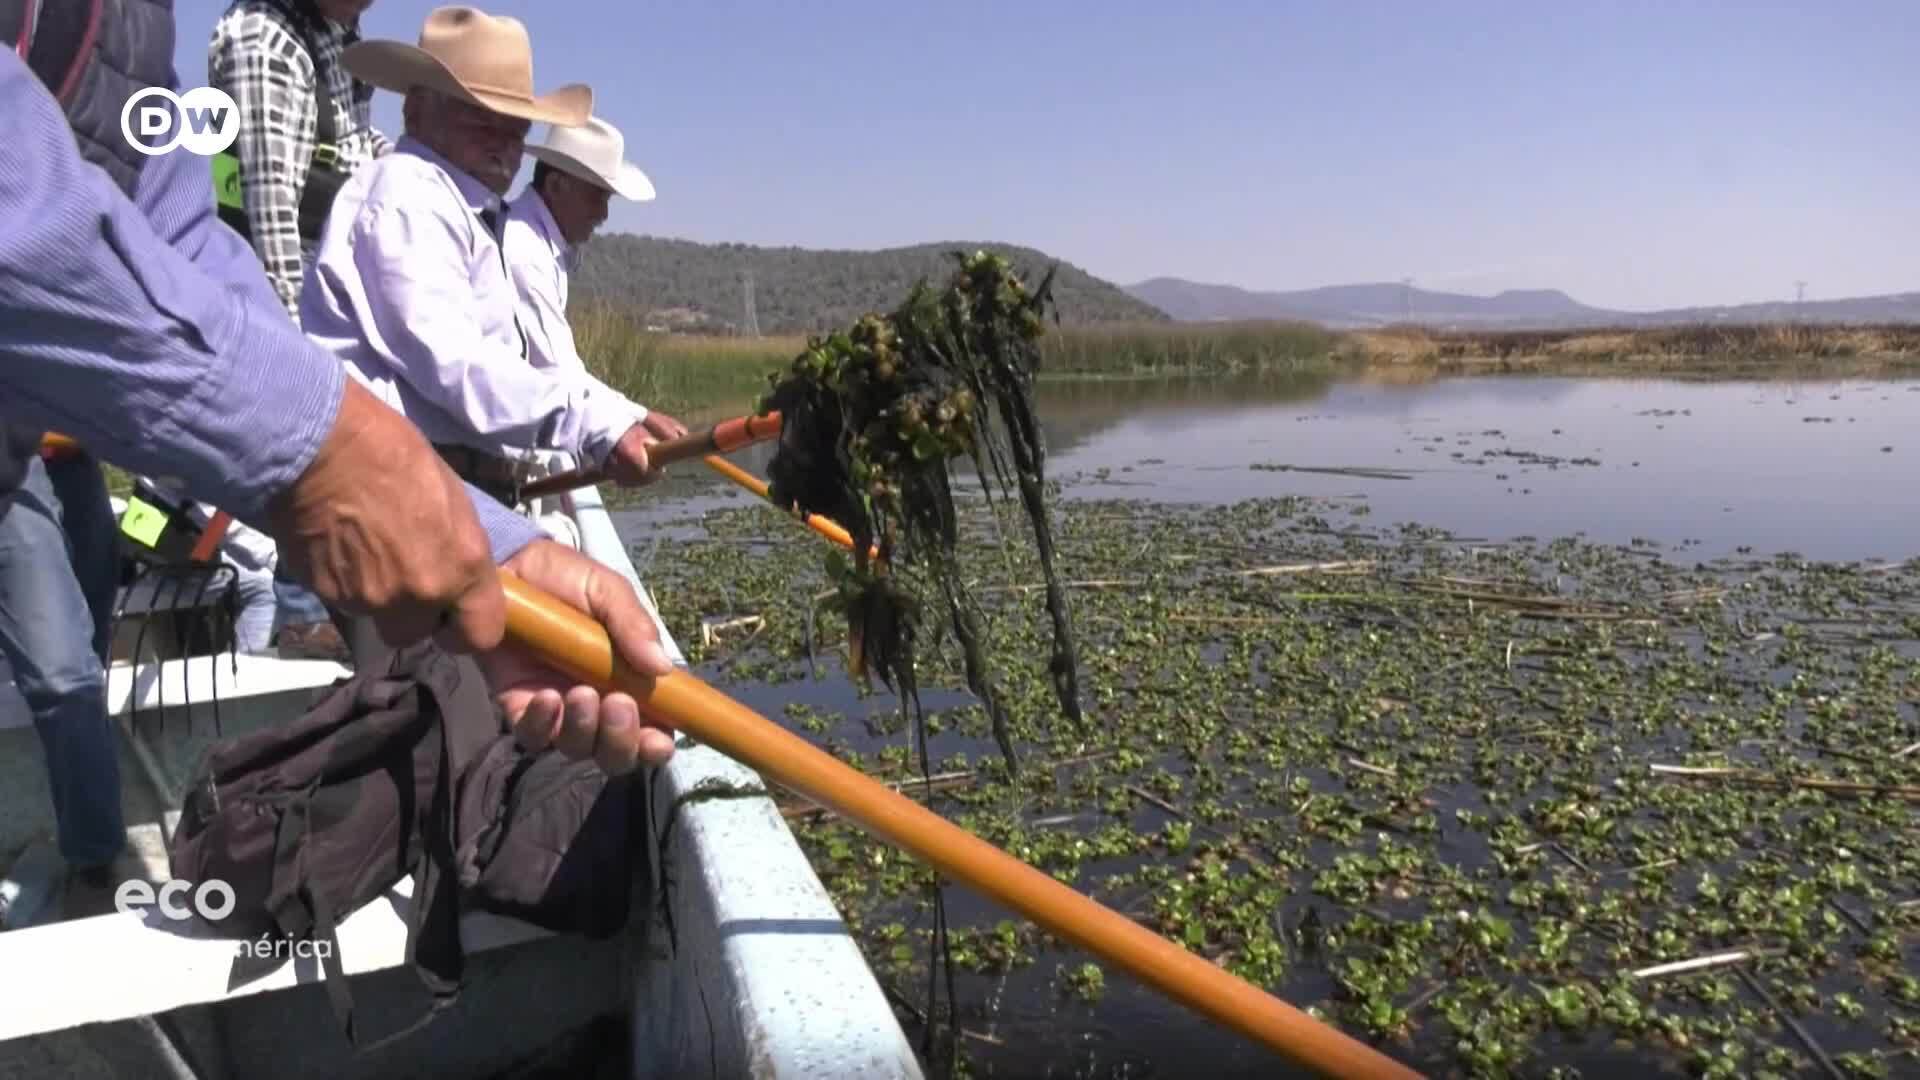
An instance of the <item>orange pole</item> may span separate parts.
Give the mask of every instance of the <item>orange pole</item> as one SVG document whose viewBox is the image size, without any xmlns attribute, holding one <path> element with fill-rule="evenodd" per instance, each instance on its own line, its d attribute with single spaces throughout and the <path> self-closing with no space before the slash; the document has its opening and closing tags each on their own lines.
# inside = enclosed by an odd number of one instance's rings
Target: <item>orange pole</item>
<svg viewBox="0 0 1920 1080">
<path fill-rule="evenodd" d="M 707 455 L 703 460 L 705 464 L 731 481 L 771 502 L 768 483 L 760 478 L 718 455 Z M 806 514 L 803 519 L 807 526 L 849 551 L 853 550 L 853 539 L 846 529 L 832 520 L 817 514 Z M 871 557 L 878 559 L 878 549 L 870 547 Z"/>
<path fill-rule="evenodd" d="M 1023 915 L 1060 938 L 1074 942 L 1194 1010 L 1323 1075 L 1368 1080 L 1418 1080 L 1420 1074 L 1370 1046 L 1302 1012 L 991 845 L 829 755 L 682 670 L 657 678 L 641 676 L 617 661 L 605 629 L 587 616 L 504 571 L 508 636 L 557 669 L 605 691 L 629 692 L 651 718 L 690 735 L 842 816 Z"/>
</svg>

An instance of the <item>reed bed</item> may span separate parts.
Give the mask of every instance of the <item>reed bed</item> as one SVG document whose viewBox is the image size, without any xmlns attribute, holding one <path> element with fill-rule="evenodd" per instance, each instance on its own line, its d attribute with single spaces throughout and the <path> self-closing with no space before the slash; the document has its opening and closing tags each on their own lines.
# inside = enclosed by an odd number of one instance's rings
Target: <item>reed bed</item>
<svg viewBox="0 0 1920 1080">
<path fill-rule="evenodd" d="M 1650 375 L 1684 378 L 1867 376 L 1920 371 L 1920 326 L 1701 325 L 1644 329 L 1592 328 L 1543 331 L 1433 331 L 1413 326 L 1340 333 L 1302 322 L 1243 321 L 1212 323 L 1126 324 L 1050 327 L 1042 342 L 1042 379 L 1108 379 L 1318 373 L 1383 382 L 1417 382 L 1446 375 L 1517 373 L 1596 377 Z M 589 306 L 575 318 L 582 354 L 600 377 L 642 399 L 692 412 L 733 408 L 764 386 L 764 373 L 781 368 L 807 344 L 802 334 L 751 338 L 648 332 L 637 318 L 619 309 Z"/>
<path fill-rule="evenodd" d="M 1537 371 L 1588 375 L 1658 373 L 1732 376 L 1774 373 L 1789 377 L 1844 374 L 1864 375 L 1920 370 L 1920 325 L 1700 324 L 1670 327 L 1631 329 L 1605 327 L 1543 331 L 1434 331 L 1409 326 L 1357 332 L 1347 338 L 1368 368 L 1410 368 L 1440 373 Z"/>
<path fill-rule="evenodd" d="M 1115 378 L 1250 374 L 1330 369 L 1350 360 L 1335 335 L 1311 326 L 1281 322 L 1168 327 L 1162 324 L 1050 327 L 1042 340 L 1041 378 Z M 633 313 L 600 305 L 583 305 L 572 317 L 579 350 L 597 376 L 641 401 L 692 413 L 735 406 L 766 388 L 766 375 L 781 370 L 808 344 L 805 335 L 746 337 L 650 332 Z"/>
<path fill-rule="evenodd" d="M 1043 373 L 1052 376 L 1148 376 L 1257 373 L 1328 368 L 1343 360 L 1340 337 L 1313 324 L 1280 322 L 1231 322 L 1206 324 L 1126 324 L 1052 329 L 1043 341 Z"/>
</svg>

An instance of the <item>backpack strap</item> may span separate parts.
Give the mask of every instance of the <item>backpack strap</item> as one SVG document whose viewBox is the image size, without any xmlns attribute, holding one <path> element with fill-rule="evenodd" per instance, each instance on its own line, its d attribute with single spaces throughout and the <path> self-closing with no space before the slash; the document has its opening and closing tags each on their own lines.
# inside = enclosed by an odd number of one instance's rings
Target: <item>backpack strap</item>
<svg viewBox="0 0 1920 1080">
<path fill-rule="evenodd" d="M 275 925 L 283 934 L 305 933 L 311 918 L 311 894 L 306 886 L 308 840 L 311 820 L 311 804 L 317 785 L 317 779 L 289 797 L 283 805 L 283 815 L 275 839 L 273 876 L 275 880 L 299 882 L 299 887 L 284 893 L 275 901 L 270 901 L 269 912 Z"/>
<path fill-rule="evenodd" d="M 317 781 L 289 803 L 275 852 L 275 878 L 299 882 L 298 887 L 284 895 L 272 911 L 274 919 L 283 929 L 312 920 L 309 936 L 312 940 L 326 942 L 327 948 L 321 959 L 324 974 L 323 985 L 330 1004 L 350 1043 L 358 1049 L 360 1045 L 354 1020 L 352 997 L 340 956 L 336 914 L 327 900 L 311 888 L 307 870 L 308 839 L 311 819 L 311 802 Z"/>
<path fill-rule="evenodd" d="M 13 48 L 23 61 L 28 60 L 42 0 L 22 0 L 16 5 L 8 5 L 0 10 L 0 36 L 13 39 Z M 12 25 L 12 20 L 16 15 L 19 19 L 19 26 Z"/>
<path fill-rule="evenodd" d="M 444 714 L 440 721 L 441 752 L 433 804 L 425 818 L 423 848 L 408 924 L 408 960 L 435 999 L 429 1017 L 455 1002 L 464 973 L 465 953 L 459 930 L 458 874 L 455 866 L 457 834 L 456 745 Z M 434 671 L 421 673 L 422 682 L 431 680 L 443 710 L 453 699 L 453 690 L 446 683 L 457 678 L 457 665 L 447 662 Z"/>
<path fill-rule="evenodd" d="M 319 36 L 325 28 L 321 24 L 322 17 L 308 3 L 291 2 L 274 5 L 287 16 L 296 29 L 314 71 L 313 94 L 316 111 L 315 149 L 310 163 L 323 161 L 330 167 L 338 162 L 338 129 L 330 93 L 331 77 L 330 65 L 323 64 Z"/>
<path fill-rule="evenodd" d="M 424 1012 L 409 1025 L 362 1048 L 371 1051 L 421 1029 L 458 1001 L 464 976 L 465 952 L 460 936 L 457 879 L 453 863 L 457 825 L 455 781 L 462 749 L 449 722 L 463 711 L 491 698 L 483 692 L 478 699 L 462 700 L 463 671 L 472 665 L 434 650 L 423 654 L 412 650 L 394 654 L 390 669 L 396 673 L 403 669 L 427 691 L 434 702 L 439 749 L 432 803 L 420 822 L 421 848 L 407 925 L 407 961 L 433 998 Z M 358 1047 L 358 1032 L 349 1027 L 348 1035 Z"/>
<path fill-rule="evenodd" d="M 331 96 L 331 64 L 323 65 L 319 45 L 313 34 L 314 27 L 309 23 L 303 22 L 308 53 L 315 70 L 314 93 L 316 112 L 316 129 L 315 148 L 310 168 L 313 163 L 323 163 L 330 168 L 338 168 L 340 155 L 339 149 L 336 111 Z"/>
<path fill-rule="evenodd" d="M 48 90 L 63 107 L 69 105 L 98 35 L 103 0 L 89 0 L 80 4 L 62 3 L 46 4 L 44 0 L 25 0 L 22 12 L 23 17 L 13 43 L 15 51 L 41 79 Z"/>
<path fill-rule="evenodd" d="M 292 801 L 275 859 L 282 865 L 275 873 L 302 884 L 283 898 L 273 914 L 283 928 L 312 921 L 307 937 L 328 946 L 321 960 L 324 988 L 335 1017 L 350 1045 L 360 1054 L 372 1053 L 424 1028 L 458 1001 L 465 954 L 458 935 L 458 911 L 433 840 L 443 832 L 440 826 L 449 801 L 450 749 L 444 719 L 436 719 L 441 747 L 432 813 L 426 821 L 427 847 L 421 860 L 407 925 L 407 959 L 433 996 L 427 1008 L 406 1026 L 368 1041 L 356 1018 L 352 992 L 342 962 L 338 934 L 339 916 L 328 899 L 312 889 L 306 867 L 311 790 Z"/>
<path fill-rule="evenodd" d="M 453 1000 L 438 996 L 426 1011 L 405 1027 L 368 1042 L 363 1040 L 363 1032 L 356 1024 L 351 990 L 342 963 L 337 932 L 337 920 L 330 904 L 320 898 L 310 895 L 306 899 L 316 912 L 315 939 L 328 942 L 329 947 L 320 961 L 325 975 L 323 982 L 330 1005 L 348 1040 L 357 1053 L 372 1053 L 423 1028 L 434 1020 Z"/>
<path fill-rule="evenodd" d="M 461 665 L 424 642 L 392 653 L 385 659 L 383 677 L 414 680 L 430 700 L 438 750 L 431 807 L 415 822 L 422 842 L 414 871 L 416 881 L 407 921 L 407 959 L 433 998 L 421 1015 L 399 1029 L 369 1041 L 357 1017 L 338 937 L 339 914 L 329 899 L 313 888 L 307 860 L 312 848 L 310 833 L 319 778 L 288 799 L 276 843 L 274 879 L 300 883 L 276 902 L 271 913 L 280 931 L 328 943 L 327 953 L 321 959 L 325 990 L 335 1017 L 356 1053 L 371 1053 L 424 1028 L 459 1000 L 465 953 L 459 937 L 457 897 L 450 872 L 454 798 L 453 785 L 455 746 L 447 718 L 457 710 Z"/>
<path fill-rule="evenodd" d="M 388 665 L 391 674 L 404 672 L 426 690 L 433 703 L 439 748 L 432 802 L 420 822 L 421 848 L 407 923 L 407 961 L 433 998 L 426 1009 L 412 1023 L 367 1045 L 364 1050 L 374 1050 L 421 1029 L 458 1001 L 464 973 L 465 951 L 460 937 L 457 879 L 453 871 L 453 842 L 457 831 L 455 778 L 460 750 L 451 722 L 462 710 L 490 700 L 490 694 L 462 701 L 463 671 L 472 665 L 433 649 L 415 648 L 395 652 Z M 349 1029 L 349 1038 L 357 1040 L 357 1032 Z"/>
</svg>

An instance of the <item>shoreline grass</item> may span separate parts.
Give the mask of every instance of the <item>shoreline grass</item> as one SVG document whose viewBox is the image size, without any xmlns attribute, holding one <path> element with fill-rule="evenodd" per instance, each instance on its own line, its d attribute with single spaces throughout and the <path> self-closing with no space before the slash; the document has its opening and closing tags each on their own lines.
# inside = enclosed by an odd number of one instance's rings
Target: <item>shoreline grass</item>
<svg viewBox="0 0 1920 1080">
<path fill-rule="evenodd" d="M 1042 378 L 1106 377 L 1111 378 L 1156 377 L 1193 374 L 1225 375 L 1330 369 L 1352 359 L 1337 334 L 1311 324 L 1290 322 L 1228 322 L 1198 326 L 1174 324 L 1112 324 L 1082 327 L 1051 327 L 1042 341 Z"/>
<path fill-rule="evenodd" d="M 689 419 L 743 412 L 767 386 L 767 375 L 781 370 L 808 345 L 808 335 L 790 334 L 753 338 L 649 332 L 637 316 L 609 306 L 584 306 L 572 315 L 578 349 L 595 375 L 636 400 Z M 1288 323 L 1231 323 L 1196 329 L 1160 324 L 1124 324 L 1090 327 L 1052 327 L 1042 341 L 1042 380 L 1127 379 L 1327 371 L 1352 364 L 1356 354 L 1334 334 L 1313 325 Z"/>
<path fill-rule="evenodd" d="M 594 375 L 635 401 L 672 414 L 687 423 L 750 411 L 760 394 L 768 388 L 767 378 L 806 346 L 804 335 L 751 338 L 647 332 L 642 319 L 625 311 L 598 305 L 587 305 L 570 314 L 577 349 Z"/>
<path fill-rule="evenodd" d="M 1920 373 L 1920 326 L 1704 325 L 1652 328 L 1581 328 L 1547 331 L 1436 331 L 1412 326 L 1338 332 L 1301 322 L 1246 321 L 1198 324 L 1117 324 L 1051 328 L 1043 341 L 1042 381 L 1118 380 L 1287 373 L 1338 374 L 1372 381 L 1415 382 L 1452 375 L 1529 374 L 1597 377 L 1654 375 L 1685 378 L 1845 378 Z M 587 306 L 576 312 L 574 326 L 581 352 L 596 375 L 638 400 L 696 422 L 749 409 L 774 372 L 807 346 L 807 335 L 791 334 L 752 338 L 648 332 L 639 317 L 609 306 Z"/>
<path fill-rule="evenodd" d="M 1780 375 L 1846 377 L 1920 371 L 1920 325 L 1696 324 L 1653 328 L 1592 327 L 1545 331 L 1433 331 L 1415 326 L 1353 332 L 1346 339 L 1368 368 L 1429 370 L 1437 374 L 1528 373 L 1576 375 L 1664 374 L 1716 377 Z"/>
</svg>

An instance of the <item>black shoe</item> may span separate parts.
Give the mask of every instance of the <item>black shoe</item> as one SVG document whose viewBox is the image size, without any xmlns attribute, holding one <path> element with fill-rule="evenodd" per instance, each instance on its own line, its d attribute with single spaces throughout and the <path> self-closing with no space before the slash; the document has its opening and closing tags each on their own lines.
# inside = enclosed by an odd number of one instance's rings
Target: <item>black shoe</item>
<svg viewBox="0 0 1920 1080">
<path fill-rule="evenodd" d="M 121 879 L 111 864 L 71 869 L 69 873 L 61 903 L 61 920 L 82 919 L 115 913 L 115 892 Z"/>
<path fill-rule="evenodd" d="M 112 863 L 76 869 L 71 876 L 89 888 L 111 890 L 118 884 Z"/>
</svg>

